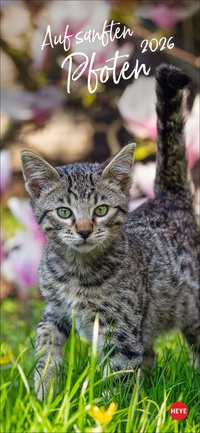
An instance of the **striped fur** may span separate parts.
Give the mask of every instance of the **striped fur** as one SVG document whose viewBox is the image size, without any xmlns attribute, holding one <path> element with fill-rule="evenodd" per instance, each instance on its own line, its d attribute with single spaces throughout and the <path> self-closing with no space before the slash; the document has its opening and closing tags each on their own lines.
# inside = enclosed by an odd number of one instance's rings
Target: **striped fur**
<svg viewBox="0 0 200 433">
<path fill-rule="evenodd" d="M 62 360 L 62 347 L 70 332 L 72 315 L 74 310 L 76 331 L 91 341 L 95 315 L 99 315 L 100 322 L 99 341 L 99 350 L 106 350 L 105 341 L 109 339 L 109 349 L 112 345 L 111 362 L 115 370 L 141 365 L 145 356 L 152 365 L 153 351 L 152 346 L 156 336 L 174 327 L 181 329 L 190 343 L 199 348 L 197 339 L 199 326 L 198 293 L 198 265 L 196 239 L 196 228 L 192 205 L 192 199 L 187 179 L 183 135 L 182 89 L 187 83 L 186 77 L 180 70 L 163 65 L 157 71 L 158 155 L 158 164 L 155 187 L 156 197 L 146 202 L 132 213 L 128 213 L 129 199 L 129 190 L 132 180 L 134 144 L 130 144 L 125 147 L 110 161 L 103 164 L 73 164 L 54 168 L 37 155 L 27 151 L 22 152 L 23 173 L 35 216 L 48 240 L 40 267 L 39 276 L 40 287 L 46 300 L 46 307 L 37 331 L 36 352 L 38 356 L 43 348 L 35 376 L 35 388 L 40 400 L 46 394 L 54 367 L 57 372 Z M 63 219 L 58 216 L 57 208 L 68 207 L 72 211 L 69 218 Z M 108 209 L 104 216 L 96 216 L 95 208 L 107 205 Z M 40 378 L 49 355 L 50 355 L 48 368 L 41 387 Z M 112 338 L 110 342 L 110 331 L 112 326 Z"/>
</svg>

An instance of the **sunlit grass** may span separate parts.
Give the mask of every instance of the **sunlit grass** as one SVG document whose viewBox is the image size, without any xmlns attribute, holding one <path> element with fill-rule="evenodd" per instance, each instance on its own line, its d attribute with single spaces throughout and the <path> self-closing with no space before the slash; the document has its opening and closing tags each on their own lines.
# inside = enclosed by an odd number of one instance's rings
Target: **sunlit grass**
<svg viewBox="0 0 200 433">
<path fill-rule="evenodd" d="M 105 432 L 146 433 L 179 432 L 196 433 L 200 432 L 200 400 L 199 396 L 200 382 L 198 374 L 193 365 L 193 361 L 189 360 L 190 355 L 183 339 L 178 334 L 171 334 L 166 338 L 162 338 L 156 343 L 157 359 L 156 366 L 153 373 L 146 372 L 143 378 L 139 369 L 134 381 L 134 386 L 124 387 L 122 382 L 116 380 L 116 376 L 111 373 L 107 380 L 103 380 L 103 366 L 101 358 L 97 358 L 95 342 L 92 347 L 76 338 L 73 331 L 64 349 L 64 357 L 63 370 L 58 380 L 58 394 L 52 397 L 52 388 L 43 402 L 38 402 L 33 390 L 33 373 L 35 366 L 34 345 L 35 330 L 43 308 L 43 301 L 30 300 L 28 307 L 28 315 L 15 299 L 4 301 L 2 308 L 1 393 L 1 420 L 0 431 L 4 433 L 53 432 Z M 182 421 L 174 421 L 169 414 L 170 405 L 176 401 L 182 401 L 187 404 L 189 411 L 188 417 Z"/>
</svg>

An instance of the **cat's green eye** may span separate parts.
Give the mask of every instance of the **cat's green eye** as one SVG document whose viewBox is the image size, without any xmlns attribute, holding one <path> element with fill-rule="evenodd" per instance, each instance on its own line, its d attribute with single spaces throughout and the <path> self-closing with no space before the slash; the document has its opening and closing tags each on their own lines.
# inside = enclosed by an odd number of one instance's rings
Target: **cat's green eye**
<svg viewBox="0 0 200 433">
<path fill-rule="evenodd" d="M 62 207 L 57 209 L 57 213 L 60 218 L 66 219 L 70 217 L 71 217 L 72 213 L 73 212 L 69 209 L 70 208 Z"/>
<path fill-rule="evenodd" d="M 94 209 L 94 214 L 99 217 L 102 217 L 106 215 L 108 211 L 108 206 L 104 205 L 101 205 Z"/>
</svg>

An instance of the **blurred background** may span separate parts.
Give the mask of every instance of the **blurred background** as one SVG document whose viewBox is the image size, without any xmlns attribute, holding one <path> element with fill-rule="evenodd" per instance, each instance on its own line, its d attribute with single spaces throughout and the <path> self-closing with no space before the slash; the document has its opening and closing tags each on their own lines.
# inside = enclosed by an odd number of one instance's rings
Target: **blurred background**
<svg viewBox="0 0 200 433">
<path fill-rule="evenodd" d="M 1 0 L 0 18 L 1 22 L 1 212 L 1 299 L 5 301 L 9 299 L 17 299 L 24 303 L 33 296 L 41 296 L 37 284 L 37 271 L 45 241 L 44 237 L 33 218 L 25 190 L 21 172 L 20 150 L 29 149 L 38 153 L 54 165 L 58 165 L 75 161 L 102 161 L 114 154 L 125 144 L 133 139 L 137 144 L 135 159 L 135 180 L 131 190 L 131 208 L 136 207 L 148 197 L 153 197 L 153 184 L 155 173 L 156 139 L 155 92 L 154 74 L 156 66 L 163 62 L 169 63 L 180 67 L 193 79 L 187 94 L 187 108 L 186 141 L 188 160 L 194 187 L 194 198 L 197 221 L 199 217 L 199 46 L 199 0 L 132 1 L 120 0 L 101 1 L 7 0 Z M 95 50 L 97 67 L 104 67 L 106 59 L 113 57 L 117 49 L 121 54 L 128 53 L 130 65 L 134 68 L 136 61 L 151 68 L 149 77 L 140 73 L 138 79 L 120 80 L 118 84 L 113 83 L 112 76 L 105 84 L 99 83 L 96 93 L 89 94 L 87 84 L 87 71 L 76 81 L 71 82 L 71 92 L 67 93 L 66 87 L 68 70 L 60 68 L 63 59 L 78 48 L 90 57 Z M 105 47 L 100 43 L 86 43 L 76 47 L 72 37 L 70 52 L 65 53 L 62 44 L 41 48 L 48 24 L 51 28 L 52 37 L 63 38 L 67 24 L 73 34 L 91 29 L 101 30 L 105 20 L 119 23 L 121 30 L 125 26 L 133 31 L 133 36 L 127 34 L 126 38 L 115 39 Z M 159 43 L 162 37 L 174 44 L 173 48 L 156 49 L 156 39 Z M 142 52 L 141 42 L 146 39 L 149 43 L 147 50 Z M 4 303 L 12 314 L 13 305 Z M 118 67 L 117 74 L 121 73 Z"/>
</svg>

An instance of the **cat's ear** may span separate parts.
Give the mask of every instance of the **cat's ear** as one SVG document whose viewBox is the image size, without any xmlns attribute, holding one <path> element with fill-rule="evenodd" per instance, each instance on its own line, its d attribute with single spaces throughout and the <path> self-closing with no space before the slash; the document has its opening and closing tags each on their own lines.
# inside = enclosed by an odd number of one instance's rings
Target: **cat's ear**
<svg viewBox="0 0 200 433">
<path fill-rule="evenodd" d="M 25 182 L 25 186 L 27 191 L 31 198 L 38 198 L 42 190 L 47 183 L 54 181 L 59 180 L 59 175 L 56 169 L 52 167 L 52 166 L 39 156 L 29 151 L 21 151 L 22 170 Z"/>
<path fill-rule="evenodd" d="M 130 143 L 121 149 L 104 167 L 102 173 L 102 177 L 109 180 L 116 182 L 121 186 L 122 190 L 129 190 L 132 183 L 133 166 L 134 160 L 134 152 L 136 145 L 135 143 Z"/>
</svg>

